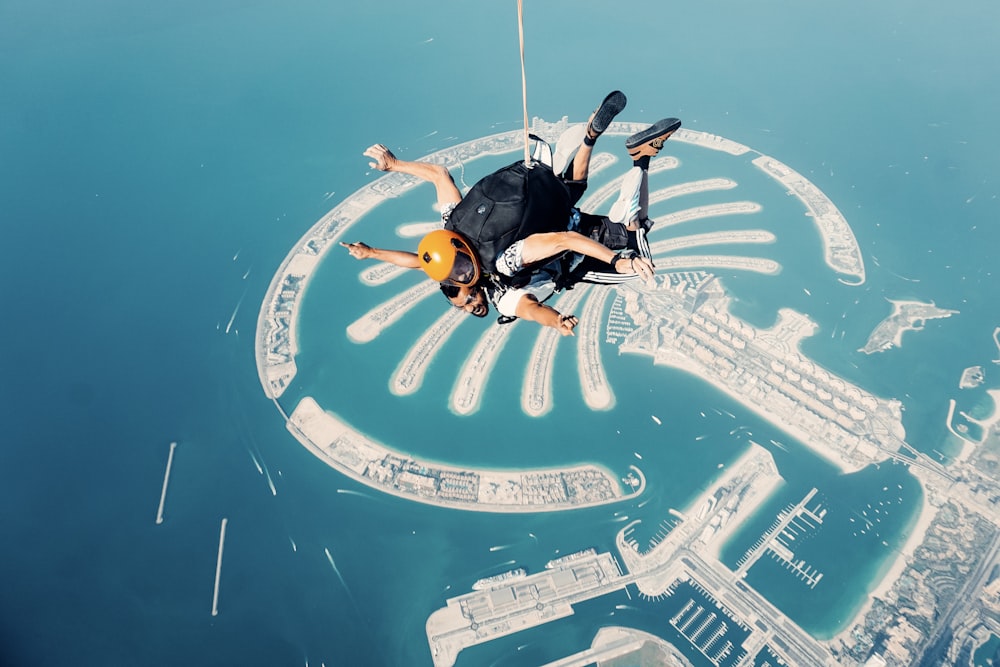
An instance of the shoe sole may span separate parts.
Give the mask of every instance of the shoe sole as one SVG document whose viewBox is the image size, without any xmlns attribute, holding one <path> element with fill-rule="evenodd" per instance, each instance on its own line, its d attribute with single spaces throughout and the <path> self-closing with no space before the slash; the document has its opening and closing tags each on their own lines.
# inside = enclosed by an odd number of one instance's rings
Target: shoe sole
<svg viewBox="0 0 1000 667">
<path fill-rule="evenodd" d="M 595 112 L 593 118 L 590 123 L 590 128 L 598 135 L 605 132 L 615 117 L 625 108 L 627 101 L 625 94 L 620 91 L 615 91 L 606 96 Z"/>
<path fill-rule="evenodd" d="M 681 127 L 681 120 L 674 118 L 667 118 L 659 121 L 647 129 L 634 134 L 627 138 L 625 145 L 631 157 L 636 158 L 645 155 L 655 155 L 662 147 L 671 134 Z M 649 151 L 641 150 L 648 145 Z"/>
</svg>

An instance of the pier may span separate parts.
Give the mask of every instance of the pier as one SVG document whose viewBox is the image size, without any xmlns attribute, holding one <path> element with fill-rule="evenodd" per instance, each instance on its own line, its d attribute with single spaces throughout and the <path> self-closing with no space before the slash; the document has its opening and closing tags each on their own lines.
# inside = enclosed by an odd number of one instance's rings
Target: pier
<svg viewBox="0 0 1000 667">
<path fill-rule="evenodd" d="M 163 513 L 167 489 L 174 451 L 177 445 L 177 442 L 171 442 L 168 457 L 161 493 L 159 505 L 156 518 L 156 524 L 161 524 L 163 521 Z"/>
<path fill-rule="evenodd" d="M 218 616 L 218 602 L 220 581 L 221 569 L 223 554 L 226 529 L 228 518 L 223 518 L 221 522 L 219 543 L 217 559 L 217 564 L 215 576 L 214 591 L 212 609 L 212 616 Z"/>
<path fill-rule="evenodd" d="M 773 546 L 779 535 L 783 531 L 802 513 L 815 518 L 813 513 L 806 509 L 806 506 L 817 492 L 817 488 L 812 488 L 798 504 L 781 515 L 772 527 L 742 559 L 734 575 L 734 579 L 741 579 L 755 562 L 769 550 L 775 550 L 780 557 L 782 553 Z"/>
</svg>

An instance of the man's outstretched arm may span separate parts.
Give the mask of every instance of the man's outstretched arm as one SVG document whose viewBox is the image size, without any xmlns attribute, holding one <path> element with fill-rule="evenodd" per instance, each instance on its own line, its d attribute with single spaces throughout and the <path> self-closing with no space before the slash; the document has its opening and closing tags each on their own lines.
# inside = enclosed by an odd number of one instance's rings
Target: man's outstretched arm
<svg viewBox="0 0 1000 667">
<path fill-rule="evenodd" d="M 566 231 L 533 234 L 524 239 L 521 254 L 523 265 L 529 266 L 556 256 L 565 251 L 572 251 L 612 265 L 616 272 L 622 274 L 636 273 L 644 280 L 650 280 L 654 274 L 653 263 L 647 258 L 639 256 L 631 258 L 618 258 L 618 254 L 613 250 L 590 238 L 576 232 Z"/>
<path fill-rule="evenodd" d="M 573 330 L 578 323 L 578 318 L 572 315 L 564 315 L 552 308 L 539 302 L 533 295 L 525 294 L 519 299 L 514 313 L 520 319 L 537 322 L 541 325 L 557 329 L 562 336 L 573 336 Z"/>
<path fill-rule="evenodd" d="M 372 247 L 362 242 L 358 242 L 350 243 L 340 242 L 341 246 L 348 249 L 351 256 L 360 259 L 372 259 L 387 262 L 402 267 L 416 269 L 420 268 L 420 266 L 417 255 L 412 252 L 377 248 Z"/>
<path fill-rule="evenodd" d="M 381 144 L 376 144 L 365 150 L 364 155 L 375 160 L 369 163 L 371 167 L 381 171 L 402 173 L 411 175 L 433 184 L 436 190 L 439 205 L 461 202 L 462 197 L 448 169 L 444 166 L 425 162 L 400 160 L 385 146 Z"/>
</svg>

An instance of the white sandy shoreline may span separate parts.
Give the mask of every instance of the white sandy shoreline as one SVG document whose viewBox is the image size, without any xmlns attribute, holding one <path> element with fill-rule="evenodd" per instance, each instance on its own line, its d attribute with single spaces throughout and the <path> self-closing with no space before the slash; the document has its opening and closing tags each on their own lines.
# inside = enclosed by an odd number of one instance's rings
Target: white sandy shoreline
<svg viewBox="0 0 1000 667">
<path fill-rule="evenodd" d="M 869 592 L 867 599 L 841 631 L 831 638 L 829 642 L 836 642 L 845 639 L 854 627 L 863 621 L 865 616 L 872 608 L 875 598 L 886 599 L 892 589 L 911 561 L 914 551 L 924 540 L 928 530 L 937 515 L 937 508 L 931 506 L 926 491 L 924 491 L 918 517 L 911 529 L 906 541 L 898 551 L 896 557 L 889 566 L 880 576 L 878 585 Z"/>
</svg>

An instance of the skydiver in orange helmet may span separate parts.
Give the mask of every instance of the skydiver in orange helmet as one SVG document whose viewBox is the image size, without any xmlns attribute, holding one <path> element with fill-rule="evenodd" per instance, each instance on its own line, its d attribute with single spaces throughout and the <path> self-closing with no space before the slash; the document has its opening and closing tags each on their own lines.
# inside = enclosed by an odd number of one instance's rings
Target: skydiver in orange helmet
<svg viewBox="0 0 1000 667">
<path fill-rule="evenodd" d="M 370 247 L 363 243 L 341 243 L 354 258 L 382 260 L 405 268 L 420 268 L 438 283 L 451 304 L 477 317 L 486 317 L 491 302 L 505 321 L 521 318 L 555 328 L 563 335 L 572 335 L 578 320 L 574 315 L 561 313 L 543 302 L 561 287 L 574 282 L 619 283 L 636 277 L 649 282 L 655 274 L 644 235 L 651 225 L 647 215 L 649 159 L 657 154 L 665 142 L 680 126 L 680 120 L 667 118 L 625 140 L 634 165 L 624 179 L 620 196 L 608 216 L 592 215 L 573 209 L 565 231 L 536 233 L 515 241 L 496 258 L 494 266 L 482 266 L 477 254 L 466 237 L 451 230 L 436 230 L 423 237 L 416 253 Z M 550 165 L 569 190 L 571 202 L 576 205 L 586 188 L 592 146 L 625 104 L 625 96 L 617 91 L 608 95 L 585 124 L 572 127 L 560 137 Z M 443 222 L 447 221 L 462 197 L 446 166 L 401 160 L 380 143 L 365 150 L 373 168 L 412 175 L 434 184 Z M 568 264 L 558 259 L 568 254 L 572 258 Z M 510 281 L 515 275 L 522 276 L 517 283 Z"/>
</svg>

